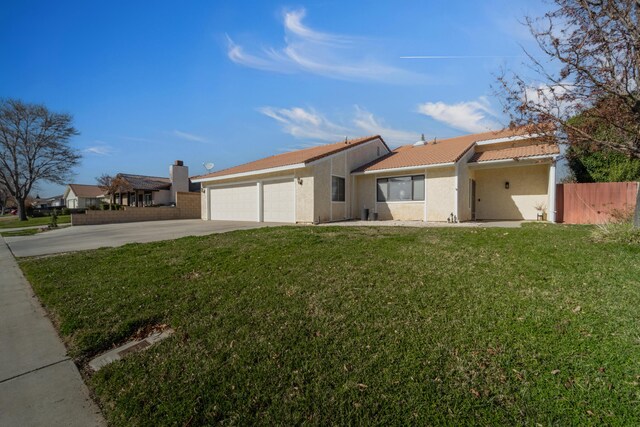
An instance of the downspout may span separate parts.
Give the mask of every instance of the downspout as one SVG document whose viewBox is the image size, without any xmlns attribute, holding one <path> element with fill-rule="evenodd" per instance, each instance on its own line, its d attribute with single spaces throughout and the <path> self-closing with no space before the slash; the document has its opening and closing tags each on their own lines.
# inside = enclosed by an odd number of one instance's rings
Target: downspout
<svg viewBox="0 0 640 427">
<path fill-rule="evenodd" d="M 460 161 L 462 160 L 458 160 L 455 164 L 455 196 L 454 213 L 456 221 L 456 222 L 460 222 L 459 207 L 459 169 Z"/>
<path fill-rule="evenodd" d="M 557 189 L 556 180 L 556 166 L 557 156 L 554 156 L 550 165 L 549 173 L 548 194 L 549 192 L 548 207 L 548 221 L 554 223 L 556 222 L 556 187 Z"/>
</svg>

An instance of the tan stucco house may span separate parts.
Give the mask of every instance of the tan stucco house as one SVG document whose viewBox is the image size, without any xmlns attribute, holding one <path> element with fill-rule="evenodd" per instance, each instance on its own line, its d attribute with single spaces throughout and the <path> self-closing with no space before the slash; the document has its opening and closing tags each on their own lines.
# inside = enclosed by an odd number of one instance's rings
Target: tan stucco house
<svg viewBox="0 0 640 427">
<path fill-rule="evenodd" d="M 202 219 L 303 223 L 312 223 L 361 218 L 366 210 L 383 220 L 447 221 L 490 220 L 535 220 L 538 213 L 537 207 L 544 204 L 550 221 L 555 221 L 555 164 L 559 151 L 558 145 L 544 142 L 542 136 L 521 128 L 465 136 L 429 142 L 422 141 L 391 150 L 379 135 L 319 146 L 273 156 L 191 179 L 202 184 Z"/>
</svg>

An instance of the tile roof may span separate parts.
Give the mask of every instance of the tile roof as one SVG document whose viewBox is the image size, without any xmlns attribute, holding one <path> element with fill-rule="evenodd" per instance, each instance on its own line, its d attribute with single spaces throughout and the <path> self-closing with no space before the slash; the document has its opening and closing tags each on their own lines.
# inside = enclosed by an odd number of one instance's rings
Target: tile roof
<svg viewBox="0 0 640 427">
<path fill-rule="evenodd" d="M 73 184 L 67 184 L 70 188 L 77 197 L 90 198 L 94 198 L 103 197 L 104 191 L 100 187 L 95 185 Z"/>
<path fill-rule="evenodd" d="M 390 169 L 426 166 L 440 164 L 452 163 L 457 161 L 477 142 L 526 135 L 530 133 L 530 129 L 525 127 L 513 129 L 507 129 L 500 131 L 494 131 L 440 140 L 436 143 L 428 142 L 424 145 L 420 146 L 413 146 L 409 145 L 399 147 L 391 153 L 370 163 L 360 167 L 353 171 L 356 173 Z"/>
<path fill-rule="evenodd" d="M 538 156 L 559 154 L 560 152 L 558 145 L 546 143 L 544 144 L 534 144 L 530 145 L 483 151 L 484 152 L 475 153 L 469 161 L 469 163 L 481 162 L 495 160 L 499 160 L 530 157 L 534 156 Z"/>
<path fill-rule="evenodd" d="M 204 179 L 241 173 L 254 172 L 262 170 L 304 163 L 309 163 L 364 143 L 379 139 L 384 143 L 384 141 L 379 135 L 375 135 L 329 144 L 322 145 L 295 151 L 280 154 L 264 158 L 237 166 L 204 175 L 192 177 L 192 179 Z"/>
<path fill-rule="evenodd" d="M 161 190 L 170 189 L 171 186 L 171 182 L 169 178 L 161 177 L 146 176 L 142 175 L 126 174 L 121 173 L 117 176 L 124 178 L 131 186 L 133 190 Z"/>
</svg>

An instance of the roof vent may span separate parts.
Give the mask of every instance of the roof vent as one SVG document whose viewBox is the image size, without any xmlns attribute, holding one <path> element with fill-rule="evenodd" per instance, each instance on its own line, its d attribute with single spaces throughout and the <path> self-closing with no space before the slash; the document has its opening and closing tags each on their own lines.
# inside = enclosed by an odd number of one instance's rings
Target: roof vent
<svg viewBox="0 0 640 427">
<path fill-rule="evenodd" d="M 423 133 L 422 135 L 421 133 L 421 140 L 413 144 L 415 146 L 422 146 L 426 144 L 425 138 Z"/>
<path fill-rule="evenodd" d="M 437 139 L 435 136 L 433 142 L 434 145 L 437 144 Z"/>
<path fill-rule="evenodd" d="M 349 144 L 348 138 L 349 137 L 345 136 L 345 141 L 344 142 L 345 144 Z"/>
</svg>

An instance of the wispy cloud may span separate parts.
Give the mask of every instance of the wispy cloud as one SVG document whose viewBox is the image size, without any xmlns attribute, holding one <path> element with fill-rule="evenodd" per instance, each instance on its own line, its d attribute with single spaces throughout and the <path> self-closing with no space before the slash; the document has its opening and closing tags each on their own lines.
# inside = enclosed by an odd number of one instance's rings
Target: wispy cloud
<svg viewBox="0 0 640 427">
<path fill-rule="evenodd" d="M 412 56 L 401 56 L 400 59 L 485 59 L 508 58 L 524 58 L 527 56 L 521 55 L 416 55 Z"/>
<path fill-rule="evenodd" d="M 194 134 L 177 130 L 173 130 L 171 134 L 181 139 L 190 141 L 206 143 L 209 142 L 207 139 L 201 136 Z"/>
<path fill-rule="evenodd" d="M 306 72 L 330 78 L 357 81 L 364 80 L 407 84 L 426 83 L 432 80 L 427 76 L 415 73 L 371 59 L 371 50 L 366 48 L 363 38 L 321 32 L 310 28 L 302 22 L 306 14 L 304 8 L 284 13 L 285 46 L 278 48 L 264 48 L 257 53 L 249 53 L 227 35 L 227 56 L 235 63 L 249 67 L 268 71 L 285 73 Z M 367 51 L 368 55 L 363 55 L 362 51 Z"/>
<path fill-rule="evenodd" d="M 571 93 L 575 88 L 574 84 L 564 81 L 554 85 L 549 85 L 544 83 L 534 84 L 527 87 L 523 94 L 523 101 L 532 105 L 537 106 L 546 111 L 552 111 L 556 114 L 562 116 L 571 116 L 577 114 L 576 108 L 579 107 L 579 103 L 572 97 Z"/>
<path fill-rule="evenodd" d="M 282 127 L 285 132 L 299 139 L 311 140 L 321 142 L 337 142 L 347 137 L 351 138 L 362 136 L 380 134 L 390 145 L 396 145 L 412 143 L 418 140 L 419 134 L 413 132 L 391 128 L 384 121 L 362 107 L 354 106 L 354 111 L 352 116 L 343 121 L 337 122 L 329 119 L 312 108 L 293 107 L 289 109 L 285 108 L 263 107 L 259 109 L 261 113 L 277 121 Z"/>
<path fill-rule="evenodd" d="M 109 156 L 114 153 L 113 152 L 113 148 L 112 147 L 107 145 L 101 144 L 102 145 L 97 145 L 88 147 L 81 151 L 84 152 L 82 153 L 102 156 Z"/>
<path fill-rule="evenodd" d="M 130 141 L 139 142 L 155 143 L 156 141 L 152 139 L 139 137 L 127 136 L 120 136 L 119 138 Z"/>
<path fill-rule="evenodd" d="M 502 128 L 498 121 L 498 115 L 491 107 L 487 97 L 480 97 L 478 100 L 449 104 L 442 102 L 429 102 L 418 105 L 417 111 L 422 114 L 430 117 L 435 120 L 457 129 L 469 132 L 483 132 Z"/>
</svg>

